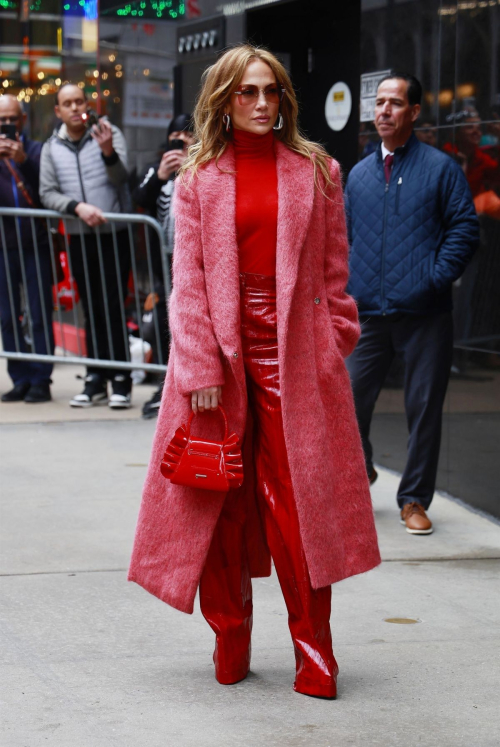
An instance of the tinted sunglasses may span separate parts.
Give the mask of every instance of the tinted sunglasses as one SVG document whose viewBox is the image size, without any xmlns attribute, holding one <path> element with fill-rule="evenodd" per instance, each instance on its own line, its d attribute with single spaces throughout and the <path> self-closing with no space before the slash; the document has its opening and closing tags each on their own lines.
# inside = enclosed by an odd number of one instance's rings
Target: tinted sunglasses
<svg viewBox="0 0 500 747">
<path fill-rule="evenodd" d="M 257 103 L 261 91 L 264 95 L 267 103 L 279 104 L 283 99 L 286 90 L 280 86 L 269 86 L 265 89 L 260 89 L 254 85 L 247 85 L 240 88 L 241 89 L 234 92 L 240 105 L 245 106 Z"/>
</svg>

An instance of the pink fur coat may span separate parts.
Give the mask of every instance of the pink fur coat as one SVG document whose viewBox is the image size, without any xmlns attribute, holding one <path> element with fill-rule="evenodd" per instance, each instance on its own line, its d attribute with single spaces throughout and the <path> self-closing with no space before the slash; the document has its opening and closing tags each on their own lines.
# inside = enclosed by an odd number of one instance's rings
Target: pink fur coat
<svg viewBox="0 0 500 747">
<path fill-rule="evenodd" d="M 318 588 L 373 568 L 380 560 L 371 501 L 349 379 L 343 359 L 354 349 L 360 333 L 355 302 L 346 293 L 348 249 L 338 163 L 330 162 L 335 188 L 328 199 L 314 186 L 312 162 L 276 142 L 279 208 L 276 264 L 278 337 L 284 431 L 304 550 L 313 587 Z M 176 232 L 174 262 L 174 288 L 170 303 L 170 321 L 173 341 L 148 473 L 145 484 L 128 578 L 180 611 L 192 612 L 196 592 L 225 494 L 174 486 L 160 474 L 160 461 L 174 430 L 190 416 L 190 391 L 223 384 L 223 402 L 231 427 L 244 441 L 245 482 L 238 497 L 246 506 L 246 539 L 253 576 L 270 575 L 270 558 L 258 512 L 253 481 L 251 418 L 247 417 L 247 396 L 240 335 L 238 246 L 236 240 L 234 154 L 230 145 L 217 165 L 211 161 L 189 186 L 176 182 Z M 210 422 L 214 435 L 222 430 L 217 416 L 211 413 L 197 416 L 198 431 Z"/>
</svg>

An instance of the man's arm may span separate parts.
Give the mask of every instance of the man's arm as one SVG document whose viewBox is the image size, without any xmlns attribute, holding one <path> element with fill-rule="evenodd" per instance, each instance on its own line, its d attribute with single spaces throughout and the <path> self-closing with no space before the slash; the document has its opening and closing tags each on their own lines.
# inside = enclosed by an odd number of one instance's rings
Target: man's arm
<svg viewBox="0 0 500 747">
<path fill-rule="evenodd" d="M 110 156 L 102 155 L 106 168 L 108 179 L 117 188 L 126 183 L 128 179 L 128 168 L 127 149 L 125 139 L 121 131 L 115 126 L 111 124 L 113 151 Z"/>
<path fill-rule="evenodd" d="M 479 225 L 470 190 L 465 176 L 461 168 L 457 164 L 450 160 L 445 169 L 441 179 L 440 190 L 440 196 L 444 229 L 444 237 L 436 257 L 433 273 L 434 286 L 438 292 L 443 292 L 456 280 L 462 275 L 473 255 L 479 242 Z"/>
<path fill-rule="evenodd" d="M 38 200 L 39 188 L 40 160 L 41 147 L 39 143 L 28 141 L 23 142 L 25 159 L 17 164 L 20 173 L 22 174 L 24 183 L 28 185 Z"/>
</svg>

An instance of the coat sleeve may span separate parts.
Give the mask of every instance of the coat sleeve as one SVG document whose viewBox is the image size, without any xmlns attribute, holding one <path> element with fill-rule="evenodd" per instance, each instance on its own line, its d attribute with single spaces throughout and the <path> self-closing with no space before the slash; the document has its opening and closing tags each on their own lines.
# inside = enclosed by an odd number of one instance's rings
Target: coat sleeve
<svg viewBox="0 0 500 747">
<path fill-rule="evenodd" d="M 333 325 L 335 339 L 342 356 L 347 357 L 354 350 L 360 335 L 360 330 L 357 307 L 354 299 L 345 292 L 348 276 L 348 245 L 342 188 L 339 165 L 336 161 L 332 160 L 330 168 L 334 188 L 328 190 L 326 201 L 326 233 L 325 256 L 325 281 L 329 308 Z"/>
<path fill-rule="evenodd" d="M 476 250 L 479 240 L 479 224 L 470 190 L 462 169 L 450 159 L 443 174 L 440 187 L 440 199 L 445 233 L 434 264 L 433 277 L 434 286 L 438 292 L 446 291 L 452 283 L 461 276 Z"/>
<path fill-rule="evenodd" d="M 162 188 L 167 182 L 158 178 L 158 170 L 159 164 L 155 164 L 150 166 L 143 175 L 139 184 L 132 193 L 132 198 L 137 205 L 156 214 L 156 204 Z"/>
<path fill-rule="evenodd" d="M 184 184 L 177 178 L 175 188 L 175 247 L 173 267 L 173 289 L 169 305 L 169 318 L 173 344 L 172 353 L 175 358 L 175 381 L 178 391 L 183 395 L 188 395 L 195 390 L 224 384 L 224 375 L 220 348 L 216 339 L 210 315 L 204 273 L 201 218 L 199 202 L 197 198 L 195 179 L 189 184 Z"/>
<path fill-rule="evenodd" d="M 28 141 L 26 144 L 26 160 L 21 164 L 17 166 L 23 177 L 24 182 L 28 184 L 32 189 L 37 201 L 39 201 L 39 185 L 40 163 L 41 145 L 36 142 Z"/>
</svg>

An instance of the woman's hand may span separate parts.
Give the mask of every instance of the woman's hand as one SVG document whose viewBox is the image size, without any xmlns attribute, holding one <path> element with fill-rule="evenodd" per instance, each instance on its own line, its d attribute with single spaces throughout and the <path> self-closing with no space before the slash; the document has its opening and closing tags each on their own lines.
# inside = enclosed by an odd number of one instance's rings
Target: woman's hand
<svg viewBox="0 0 500 747">
<path fill-rule="evenodd" d="M 191 397 L 191 405 L 194 413 L 203 412 L 206 410 L 216 410 L 219 404 L 222 400 L 222 386 L 215 386 L 197 390 L 192 392 Z"/>
</svg>

